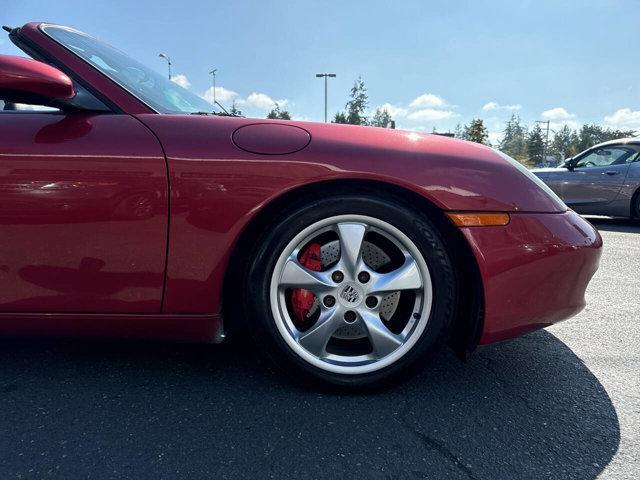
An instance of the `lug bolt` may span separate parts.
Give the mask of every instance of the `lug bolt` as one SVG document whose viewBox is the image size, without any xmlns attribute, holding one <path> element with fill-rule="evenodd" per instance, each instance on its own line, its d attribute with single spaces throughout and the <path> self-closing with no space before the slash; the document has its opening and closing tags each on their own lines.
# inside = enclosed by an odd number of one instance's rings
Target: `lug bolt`
<svg viewBox="0 0 640 480">
<path fill-rule="evenodd" d="M 367 297 L 365 302 L 367 307 L 372 308 L 376 307 L 378 303 L 378 302 L 377 298 L 373 296 L 368 296 L 370 297 Z"/>
<path fill-rule="evenodd" d="M 356 319 L 356 315 L 354 311 L 348 310 L 350 311 L 345 312 L 344 317 L 345 321 L 349 323 L 353 323 Z"/>
<path fill-rule="evenodd" d="M 323 301 L 325 306 L 329 307 L 333 307 L 335 304 L 335 299 L 333 296 L 329 295 L 325 297 L 324 297 Z"/>
<path fill-rule="evenodd" d="M 344 274 L 340 271 L 336 271 L 332 273 L 332 278 L 334 282 L 338 283 L 342 282 L 344 278 Z"/>
<path fill-rule="evenodd" d="M 368 272 L 364 271 L 362 272 L 360 272 L 358 276 L 358 280 L 362 283 L 367 283 L 370 279 L 370 275 Z"/>
</svg>

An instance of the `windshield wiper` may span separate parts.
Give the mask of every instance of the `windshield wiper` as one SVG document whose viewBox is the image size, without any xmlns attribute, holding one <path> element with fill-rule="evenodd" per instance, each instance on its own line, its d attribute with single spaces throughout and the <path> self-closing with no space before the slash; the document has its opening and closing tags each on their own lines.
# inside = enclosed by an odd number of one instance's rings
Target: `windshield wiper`
<svg viewBox="0 0 640 480">
<path fill-rule="evenodd" d="M 199 111 L 195 112 L 191 112 L 190 115 L 198 115 L 208 116 L 210 115 L 217 116 L 242 117 L 241 115 L 237 115 L 224 111 L 226 112 L 210 112 Z"/>
</svg>

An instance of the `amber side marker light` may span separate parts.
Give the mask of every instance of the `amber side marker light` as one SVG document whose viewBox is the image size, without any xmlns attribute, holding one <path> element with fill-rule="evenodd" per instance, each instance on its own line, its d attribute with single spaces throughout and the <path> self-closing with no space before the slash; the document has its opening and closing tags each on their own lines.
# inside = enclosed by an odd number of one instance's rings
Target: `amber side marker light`
<svg viewBox="0 0 640 480">
<path fill-rule="evenodd" d="M 510 223 L 510 217 L 508 213 L 496 212 L 484 213 L 486 212 L 478 213 L 469 213 L 451 212 L 446 214 L 456 226 L 461 227 L 501 226 L 504 226 Z"/>
</svg>

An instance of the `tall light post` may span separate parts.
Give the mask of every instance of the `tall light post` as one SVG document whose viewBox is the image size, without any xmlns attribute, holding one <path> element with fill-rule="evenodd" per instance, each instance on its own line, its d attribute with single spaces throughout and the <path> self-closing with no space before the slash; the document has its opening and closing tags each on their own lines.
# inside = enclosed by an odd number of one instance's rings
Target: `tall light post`
<svg viewBox="0 0 640 480">
<path fill-rule="evenodd" d="M 324 77 L 324 111 L 325 123 L 327 123 L 327 79 L 330 78 L 335 78 L 337 74 L 333 73 L 319 73 L 315 75 L 317 76 L 315 77 L 320 78 Z"/>
<path fill-rule="evenodd" d="M 159 57 L 164 59 L 167 61 L 168 69 L 168 77 L 170 81 L 171 79 L 171 65 L 172 65 L 170 57 L 160 52 Z"/>
<path fill-rule="evenodd" d="M 216 75 L 217 69 L 214 69 L 208 73 L 213 76 L 212 77 L 213 95 L 213 100 L 214 106 L 217 102 L 216 101 Z"/>
<path fill-rule="evenodd" d="M 542 158 L 543 163 L 546 162 L 546 152 L 548 143 L 549 135 L 550 124 L 550 120 L 546 120 L 548 121 L 536 121 L 536 123 L 541 124 L 546 124 L 546 138 L 545 142 L 543 146 L 543 160 Z"/>
</svg>

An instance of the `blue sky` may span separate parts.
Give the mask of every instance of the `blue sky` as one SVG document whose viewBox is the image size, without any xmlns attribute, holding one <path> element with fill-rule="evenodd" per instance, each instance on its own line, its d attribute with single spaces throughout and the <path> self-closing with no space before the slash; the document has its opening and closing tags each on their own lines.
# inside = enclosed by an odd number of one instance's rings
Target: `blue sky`
<svg viewBox="0 0 640 480">
<path fill-rule="evenodd" d="M 495 141 L 509 116 L 516 111 L 528 125 L 535 120 L 551 119 L 553 127 L 591 122 L 623 128 L 640 128 L 640 63 L 637 58 L 640 41 L 640 0 L 579 1 L 561 0 L 514 1 L 338 1 L 246 1 L 146 0 L 126 1 L 4 0 L 0 22 L 15 27 L 30 21 L 46 21 L 70 25 L 94 35 L 122 49 L 149 66 L 164 72 L 167 67 L 157 55 L 162 51 L 172 57 L 174 74 L 184 76 L 190 90 L 204 96 L 212 82 L 207 73 L 212 67 L 218 68 L 218 97 L 228 104 L 234 97 L 247 115 L 264 116 L 274 99 L 285 105 L 295 118 L 320 121 L 323 117 L 323 83 L 313 75 L 326 70 L 339 75 L 329 83 L 329 115 L 344 107 L 349 89 L 357 75 L 362 75 L 368 88 L 371 108 L 387 104 L 401 128 L 446 131 L 477 116 L 484 119 Z M 17 53 L 6 37 L 0 38 L 0 53 Z"/>
</svg>

